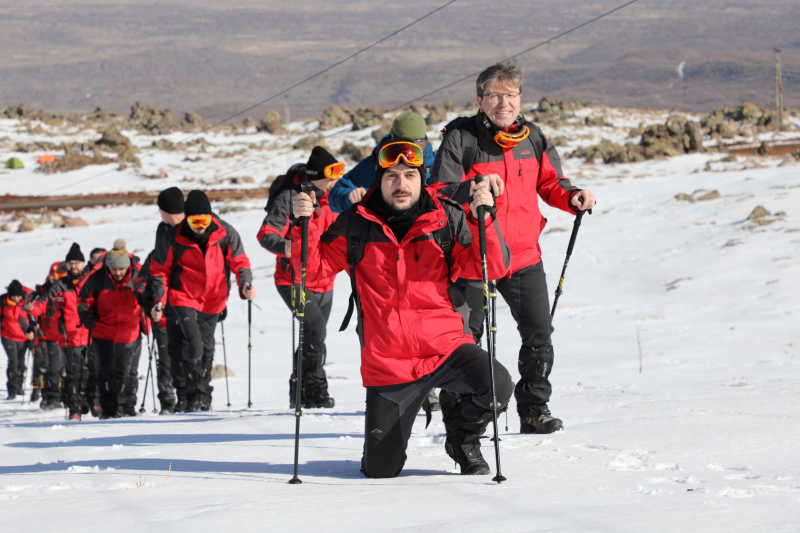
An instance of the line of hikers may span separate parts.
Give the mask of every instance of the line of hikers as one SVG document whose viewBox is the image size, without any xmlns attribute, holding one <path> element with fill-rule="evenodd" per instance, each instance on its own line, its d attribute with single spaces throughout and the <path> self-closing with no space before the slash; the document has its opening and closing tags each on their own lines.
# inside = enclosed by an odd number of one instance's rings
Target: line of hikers
<svg viewBox="0 0 800 533">
<path fill-rule="evenodd" d="M 432 151 L 424 118 L 410 112 L 401 113 L 371 154 L 350 171 L 322 146 L 315 147 L 306 163 L 297 163 L 271 184 L 265 218 L 257 236 L 260 245 L 276 256 L 275 283 L 281 297 L 303 326 L 301 405 L 307 408 L 334 407 L 325 372 L 327 322 L 331 312 L 334 277 L 342 270 L 349 272 L 352 292 L 343 330 L 355 309 L 361 349 L 361 372 L 367 399 L 363 472 L 369 477 L 395 477 L 402 469 L 414 419 L 423 406 L 429 414 L 439 403 L 447 430 L 446 451 L 460 466 L 462 474 L 488 474 L 479 443 L 494 411 L 505 411 L 514 394 L 522 433 L 551 433 L 564 427 L 548 408 L 551 393 L 550 374 L 554 361 L 551 315 L 538 238 L 546 223 L 539 209 L 539 197 L 551 206 L 575 214 L 595 206 L 594 194 L 571 184 L 562 174 L 558 152 L 543 132 L 520 113 L 523 76 L 514 60 L 487 67 L 476 79 L 478 114 L 449 122 L 437 154 Z M 136 373 L 142 335 L 148 334 L 150 318 L 159 350 L 158 387 L 163 414 L 211 408 L 210 372 L 214 354 L 214 332 L 218 321 L 223 319 L 233 271 L 241 299 L 256 297 L 248 260 L 237 231 L 213 213 L 206 194 L 192 190 L 186 199 L 174 186 L 158 195 L 161 217 L 154 250 L 142 264 L 119 239 L 110 252 L 94 250 L 86 273 L 78 245 L 72 246 L 65 262 L 53 264 L 47 282 L 32 292 L 14 280 L 2 300 L 2 338 L 9 357 L 9 398 L 21 392 L 26 342 L 33 345 L 45 409 L 64 401 L 72 419 L 89 412 L 105 418 L 135 413 Z M 507 370 L 481 348 L 487 293 L 482 277 L 487 275 L 509 306 L 521 338 L 516 386 Z M 297 367 L 289 378 L 290 404 L 294 408 Z M 485 228 L 484 255 L 479 245 L 479 224 Z"/>
</svg>

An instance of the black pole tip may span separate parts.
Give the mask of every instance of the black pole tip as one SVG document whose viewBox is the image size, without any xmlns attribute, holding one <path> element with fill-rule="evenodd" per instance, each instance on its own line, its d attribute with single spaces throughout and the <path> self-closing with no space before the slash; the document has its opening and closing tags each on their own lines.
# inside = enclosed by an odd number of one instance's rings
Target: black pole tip
<svg viewBox="0 0 800 533">
<path fill-rule="evenodd" d="M 145 408 L 140 408 L 139 411 L 140 414 L 144 414 L 146 412 Z"/>
<path fill-rule="evenodd" d="M 499 484 L 508 479 L 500 474 L 498 474 L 491 480 L 498 483 Z"/>
<path fill-rule="evenodd" d="M 294 477 L 287 483 L 295 485 L 298 484 L 302 484 L 302 482 L 299 478 L 295 477 Z"/>
</svg>

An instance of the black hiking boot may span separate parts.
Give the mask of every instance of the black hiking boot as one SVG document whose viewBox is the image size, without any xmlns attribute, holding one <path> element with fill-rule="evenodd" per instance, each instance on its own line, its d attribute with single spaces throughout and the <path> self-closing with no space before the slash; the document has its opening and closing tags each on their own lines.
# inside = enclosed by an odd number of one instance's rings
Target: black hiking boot
<svg viewBox="0 0 800 533">
<path fill-rule="evenodd" d="M 178 401 L 175 405 L 174 412 L 176 413 L 180 413 L 185 412 L 185 410 L 187 406 L 187 401 L 185 397 L 180 397 L 179 396 Z"/>
<path fill-rule="evenodd" d="M 479 442 L 456 445 L 448 438 L 445 444 L 445 449 L 447 453 L 460 467 L 461 475 L 487 475 L 491 473 L 490 467 L 481 454 Z"/>
<path fill-rule="evenodd" d="M 185 413 L 192 413 L 197 412 L 200 408 L 200 400 L 196 399 L 193 399 L 188 401 L 186 406 L 184 410 Z"/>
<path fill-rule="evenodd" d="M 546 405 L 539 407 L 532 407 L 526 416 L 521 418 L 520 434 L 548 434 L 563 430 L 563 424 L 561 420 L 552 416 Z"/>
<path fill-rule="evenodd" d="M 310 397 L 303 401 L 303 407 L 308 408 L 333 408 L 335 404 L 335 400 L 331 397 L 327 396 L 318 396 L 314 397 Z"/>
<path fill-rule="evenodd" d="M 166 401 L 161 403 L 161 409 L 158 415 L 171 415 L 175 413 L 176 404 L 174 402 Z"/>
<path fill-rule="evenodd" d="M 40 393 L 40 389 L 37 387 L 35 387 L 32 392 L 31 394 L 30 401 L 31 403 L 35 402 L 39 400 L 41 395 Z"/>
</svg>

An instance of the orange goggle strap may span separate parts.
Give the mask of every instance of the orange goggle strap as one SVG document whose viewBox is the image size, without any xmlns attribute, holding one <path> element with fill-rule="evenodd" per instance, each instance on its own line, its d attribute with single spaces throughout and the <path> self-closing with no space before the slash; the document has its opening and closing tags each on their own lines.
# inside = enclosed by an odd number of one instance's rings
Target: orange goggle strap
<svg viewBox="0 0 800 533">
<path fill-rule="evenodd" d="M 210 214 L 206 215 L 194 215 L 187 217 L 187 223 L 194 228 L 207 228 L 211 223 L 211 215 Z"/>
<path fill-rule="evenodd" d="M 494 137 L 495 142 L 503 148 L 513 148 L 522 141 L 529 137 L 530 131 L 527 125 L 524 125 L 521 131 L 514 134 L 503 131 L 498 131 Z"/>
<path fill-rule="evenodd" d="M 417 144 L 405 141 L 398 141 L 386 145 L 382 147 L 379 153 L 379 165 L 383 168 L 389 168 L 399 164 L 401 157 L 407 165 L 414 167 L 422 166 L 424 160 L 423 151 Z"/>
<path fill-rule="evenodd" d="M 330 179 L 337 179 L 341 177 L 344 173 L 345 166 L 343 162 L 336 162 L 325 167 L 323 173 L 324 177 Z"/>
</svg>

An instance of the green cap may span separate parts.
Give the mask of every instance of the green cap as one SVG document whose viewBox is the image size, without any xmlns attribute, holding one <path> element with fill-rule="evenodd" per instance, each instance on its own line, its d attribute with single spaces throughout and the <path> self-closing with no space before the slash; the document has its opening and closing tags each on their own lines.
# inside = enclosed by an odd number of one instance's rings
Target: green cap
<svg viewBox="0 0 800 533">
<path fill-rule="evenodd" d="M 427 137 L 427 127 L 424 119 L 419 114 L 407 111 L 400 114 L 394 119 L 392 127 L 393 136 L 412 140 L 423 139 Z"/>
</svg>

